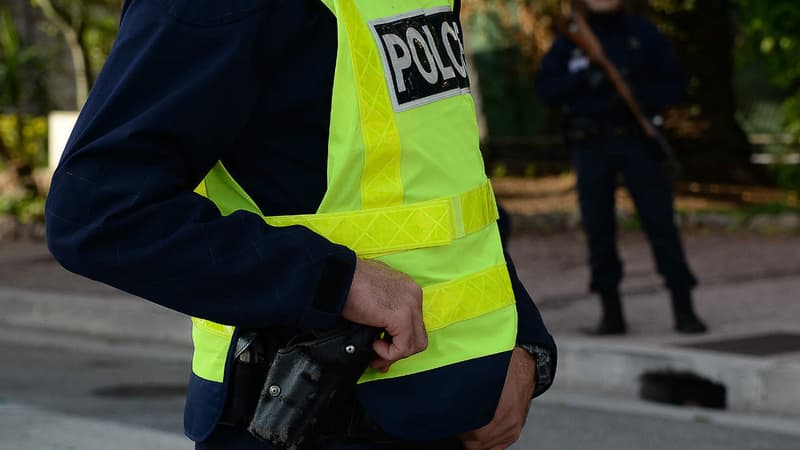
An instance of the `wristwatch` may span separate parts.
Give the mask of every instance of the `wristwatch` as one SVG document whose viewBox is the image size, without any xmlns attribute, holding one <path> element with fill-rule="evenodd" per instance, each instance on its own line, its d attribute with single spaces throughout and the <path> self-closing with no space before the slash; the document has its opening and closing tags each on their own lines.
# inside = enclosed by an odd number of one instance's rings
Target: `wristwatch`
<svg viewBox="0 0 800 450">
<path fill-rule="evenodd" d="M 537 397 L 548 389 L 552 383 L 552 360 L 550 351 L 537 345 L 529 344 L 517 344 L 518 347 L 523 349 L 533 357 L 535 361 L 536 367 L 535 379 L 536 383 L 535 389 L 533 393 L 533 398 Z"/>
</svg>

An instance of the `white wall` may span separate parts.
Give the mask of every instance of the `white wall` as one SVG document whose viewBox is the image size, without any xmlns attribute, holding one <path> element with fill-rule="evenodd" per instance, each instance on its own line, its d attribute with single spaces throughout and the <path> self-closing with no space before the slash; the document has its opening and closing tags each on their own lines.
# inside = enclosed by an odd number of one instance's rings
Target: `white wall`
<svg viewBox="0 0 800 450">
<path fill-rule="evenodd" d="M 49 142 L 48 146 L 49 162 L 49 167 L 51 171 L 55 169 L 58 163 L 77 120 L 79 111 L 51 111 L 48 118 L 49 128 Z"/>
</svg>

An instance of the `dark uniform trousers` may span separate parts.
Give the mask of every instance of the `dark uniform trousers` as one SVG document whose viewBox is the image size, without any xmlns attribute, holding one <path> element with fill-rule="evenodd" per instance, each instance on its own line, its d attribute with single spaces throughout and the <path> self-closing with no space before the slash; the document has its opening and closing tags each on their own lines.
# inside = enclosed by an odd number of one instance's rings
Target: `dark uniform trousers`
<svg viewBox="0 0 800 450">
<path fill-rule="evenodd" d="M 591 290 L 598 293 L 615 292 L 621 282 L 623 269 L 617 250 L 616 235 L 615 192 L 617 185 L 618 174 L 622 174 L 626 186 L 633 200 L 642 226 L 648 237 L 656 262 L 658 271 L 662 276 L 668 289 L 674 292 L 688 291 L 698 283 L 688 266 L 678 232 L 675 225 L 672 190 L 653 143 L 641 134 L 624 136 L 603 136 L 575 142 L 572 146 L 573 162 L 577 175 L 580 207 L 583 225 L 589 241 L 591 277 Z"/>
<path fill-rule="evenodd" d="M 316 447 L 312 450 L 463 450 L 463 447 L 457 439 L 452 439 L 437 441 L 416 442 L 412 441 L 402 441 L 391 443 L 345 443 L 340 439 L 333 438 L 328 441 Z M 226 427 L 218 427 L 207 441 L 196 444 L 195 450 L 270 450 L 271 446 L 261 442 L 243 430 Z"/>
</svg>

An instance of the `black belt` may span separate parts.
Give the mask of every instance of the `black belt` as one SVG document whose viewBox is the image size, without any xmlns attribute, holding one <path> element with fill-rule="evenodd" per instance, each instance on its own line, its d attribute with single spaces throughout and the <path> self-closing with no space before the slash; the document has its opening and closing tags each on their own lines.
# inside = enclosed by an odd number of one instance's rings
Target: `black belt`
<svg viewBox="0 0 800 450">
<path fill-rule="evenodd" d="M 565 133 L 568 142 L 574 142 L 588 139 L 606 137 L 638 136 L 643 134 L 641 128 L 635 126 L 619 125 L 605 125 L 595 120 L 588 119 L 572 120 Z"/>
</svg>

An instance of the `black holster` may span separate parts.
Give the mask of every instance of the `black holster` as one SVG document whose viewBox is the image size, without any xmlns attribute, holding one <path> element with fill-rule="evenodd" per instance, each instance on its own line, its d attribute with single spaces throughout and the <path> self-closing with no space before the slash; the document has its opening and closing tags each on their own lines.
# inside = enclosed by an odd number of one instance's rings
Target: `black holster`
<svg viewBox="0 0 800 450">
<path fill-rule="evenodd" d="M 372 343 L 380 333 L 376 329 L 353 324 L 349 324 L 341 328 L 328 332 L 296 337 L 285 347 L 278 350 L 271 361 L 260 395 L 252 399 L 256 404 L 247 428 L 250 433 L 279 449 L 294 450 L 314 444 L 321 433 L 330 428 L 330 423 L 337 420 L 337 411 L 343 411 L 336 404 L 345 401 L 351 401 L 350 396 L 336 395 L 345 392 L 352 394 L 352 387 L 374 357 Z"/>
<path fill-rule="evenodd" d="M 235 427 L 244 429 L 248 426 L 258 402 L 258 395 L 262 389 L 273 359 L 279 348 L 277 341 L 268 334 L 254 331 L 243 331 L 239 333 L 233 353 L 229 377 L 230 379 L 226 403 L 222 416 L 218 423 L 222 425 Z"/>
</svg>

